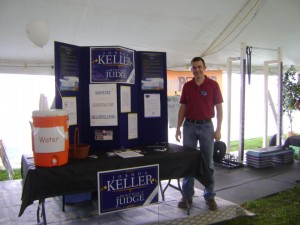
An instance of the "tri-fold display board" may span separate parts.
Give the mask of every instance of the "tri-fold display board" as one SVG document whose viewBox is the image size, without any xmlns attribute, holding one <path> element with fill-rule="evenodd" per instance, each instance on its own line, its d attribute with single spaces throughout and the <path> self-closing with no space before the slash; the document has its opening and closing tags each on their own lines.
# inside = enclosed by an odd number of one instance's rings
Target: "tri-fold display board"
<svg viewBox="0 0 300 225">
<path fill-rule="evenodd" d="M 73 136 L 74 128 L 78 127 L 80 131 L 80 142 L 88 143 L 94 150 L 128 148 L 143 145 L 152 145 L 168 141 L 167 96 L 166 53 L 162 52 L 137 51 L 125 47 L 117 46 L 86 46 L 82 47 L 59 42 L 55 42 L 55 71 L 56 93 L 56 108 L 61 108 L 68 112 L 69 120 L 69 131 L 70 143 L 73 143 Z"/>
</svg>

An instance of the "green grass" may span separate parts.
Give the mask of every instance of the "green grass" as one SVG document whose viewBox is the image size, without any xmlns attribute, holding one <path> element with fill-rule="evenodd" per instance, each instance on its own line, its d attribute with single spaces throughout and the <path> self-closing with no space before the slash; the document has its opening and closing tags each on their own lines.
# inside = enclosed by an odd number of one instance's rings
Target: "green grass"
<svg viewBox="0 0 300 225">
<path fill-rule="evenodd" d="M 249 150 L 249 149 L 253 149 L 262 148 L 263 139 L 262 137 L 260 138 L 253 138 L 244 140 L 244 149 Z M 230 144 L 230 151 L 237 151 L 239 148 L 239 141 L 237 140 L 235 141 L 231 141 Z"/>
<path fill-rule="evenodd" d="M 251 150 L 259 148 L 262 148 L 263 140 L 263 138 L 261 137 L 257 138 L 253 138 L 247 139 L 244 140 L 244 149 L 247 150 Z M 239 148 L 239 140 L 235 140 L 237 141 L 231 141 L 230 144 L 230 151 L 237 151 Z M 287 139 L 287 134 L 284 134 L 283 137 L 285 139 Z M 267 141 L 269 142 L 272 137 L 270 136 L 269 136 Z M 295 135 L 299 135 L 298 133 Z"/>
<path fill-rule="evenodd" d="M 260 199 L 247 202 L 241 205 L 244 208 L 251 212 L 256 214 L 256 216 L 252 217 L 247 216 L 235 218 L 231 220 L 218 223 L 216 225 L 295 225 L 300 224 L 300 183 L 294 187 L 285 191 L 269 196 Z"/>
<path fill-rule="evenodd" d="M 247 150 L 252 150 L 260 148 L 262 148 L 263 140 L 263 138 L 261 137 L 259 138 L 253 138 L 244 140 L 244 149 Z M 237 140 L 235 141 L 231 141 L 230 144 L 230 152 L 234 151 L 238 151 L 239 149 L 239 141 Z M 299 159 L 299 153 L 298 155 L 299 147 L 293 146 L 289 146 L 294 149 L 294 157 L 295 159 Z M 268 137 L 268 141 L 269 141 L 271 137 Z M 286 136 L 285 138 L 287 138 Z"/>
<path fill-rule="evenodd" d="M 0 181 L 8 180 L 9 179 L 8 172 L 7 174 L 6 170 L 0 170 Z M 13 179 L 21 179 L 21 170 L 19 169 L 15 169 L 13 170 L 14 172 Z"/>
<path fill-rule="evenodd" d="M 295 187 L 283 192 L 278 193 L 264 198 L 252 201 L 247 202 L 241 205 L 244 208 L 258 215 L 254 217 L 239 217 L 225 222 L 217 223 L 219 225 L 284 225 L 295 225 L 300 224 L 300 184 L 295 186 Z M 256 149 L 262 147 L 263 139 L 261 138 L 253 138 L 245 140 L 244 146 L 245 150 Z M 230 146 L 230 151 L 238 151 L 239 147 L 239 141 L 231 141 Z M 294 148 L 295 152 L 295 160 L 299 157 L 297 153 L 298 148 Z"/>
</svg>

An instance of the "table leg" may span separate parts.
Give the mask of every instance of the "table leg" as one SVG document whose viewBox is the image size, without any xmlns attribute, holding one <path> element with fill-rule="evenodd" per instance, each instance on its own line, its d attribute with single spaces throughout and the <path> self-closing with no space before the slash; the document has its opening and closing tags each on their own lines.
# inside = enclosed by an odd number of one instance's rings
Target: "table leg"
<svg viewBox="0 0 300 225">
<path fill-rule="evenodd" d="M 184 194 L 180 184 L 180 178 L 177 178 L 177 186 L 176 186 L 172 184 L 171 185 L 171 180 L 170 178 L 167 184 L 163 190 L 162 193 L 162 198 L 164 202 L 164 194 L 166 190 L 169 186 L 176 190 L 180 191 L 181 195 L 182 195 L 183 199 L 186 199 L 185 194 Z M 187 215 L 190 215 L 190 205 L 187 200 Z"/>
<path fill-rule="evenodd" d="M 164 200 L 164 192 L 162 188 L 161 180 L 159 180 L 160 189 L 162 197 L 163 202 Z"/>
<path fill-rule="evenodd" d="M 62 198 L 62 211 L 65 212 L 65 195 L 63 195 Z"/>
<path fill-rule="evenodd" d="M 47 223 L 46 219 L 45 204 L 45 199 L 41 199 L 40 201 L 39 199 L 39 202 L 37 210 L 37 221 L 39 225 L 40 221 L 40 215 L 43 219 L 43 224 L 46 225 Z M 41 215 L 40 214 L 40 208 L 42 208 Z"/>
<path fill-rule="evenodd" d="M 37 208 L 37 216 L 36 214 L 37 218 L 37 222 L 39 225 L 40 221 L 40 217 L 39 219 L 40 213 L 40 200 Z"/>
<path fill-rule="evenodd" d="M 169 186 L 170 186 L 171 179 L 170 178 L 167 184 L 163 190 L 161 187 L 162 193 L 162 198 L 164 202 L 164 194 L 168 187 Z M 161 184 L 160 183 L 160 185 L 161 185 Z"/>
</svg>

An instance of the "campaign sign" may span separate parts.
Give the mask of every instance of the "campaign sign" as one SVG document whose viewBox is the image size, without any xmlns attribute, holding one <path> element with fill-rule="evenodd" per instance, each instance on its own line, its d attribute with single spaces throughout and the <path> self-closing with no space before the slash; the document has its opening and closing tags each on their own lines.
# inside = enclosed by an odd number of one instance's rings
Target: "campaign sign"
<svg viewBox="0 0 300 225">
<path fill-rule="evenodd" d="M 90 47 L 90 54 L 91 57 L 90 62 L 90 83 L 106 83 L 108 82 L 113 83 L 123 83 L 134 84 L 135 80 L 135 69 L 134 54 L 134 50 L 129 49 L 121 47 Z"/>
<path fill-rule="evenodd" d="M 99 214 L 107 213 L 137 207 L 143 206 L 159 202 L 158 201 L 159 179 L 159 165 L 150 165 L 148 166 L 136 167 L 117 170 L 98 172 L 97 174 L 98 184 L 98 198 Z"/>
</svg>

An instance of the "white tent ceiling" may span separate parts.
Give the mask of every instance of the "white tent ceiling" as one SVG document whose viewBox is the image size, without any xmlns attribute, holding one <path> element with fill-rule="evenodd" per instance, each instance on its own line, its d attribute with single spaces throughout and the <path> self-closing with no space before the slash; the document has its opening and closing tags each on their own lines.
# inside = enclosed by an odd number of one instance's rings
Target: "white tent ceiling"
<svg viewBox="0 0 300 225">
<path fill-rule="evenodd" d="M 0 68 L 15 63 L 30 63 L 53 64 L 54 58 L 54 41 L 63 42 L 80 46 L 121 46 L 140 51 L 162 51 L 167 53 L 167 65 L 168 69 L 185 68 L 194 56 L 203 56 L 210 68 L 224 68 L 228 57 L 240 57 L 241 42 L 245 42 L 248 46 L 258 47 L 252 50 L 252 65 L 263 65 L 264 61 L 277 59 L 277 51 L 271 51 L 267 49 L 277 50 L 280 46 L 283 51 L 283 64 L 287 66 L 294 64 L 299 71 L 300 67 L 300 28 L 299 24 L 300 18 L 300 0 L 294 0 L 195 0 L 0 0 Z M 32 20 L 42 20 L 47 23 L 49 32 L 49 41 L 41 48 L 33 44 L 26 35 L 26 27 Z"/>
</svg>

